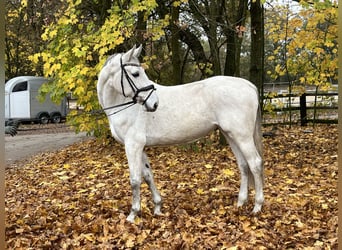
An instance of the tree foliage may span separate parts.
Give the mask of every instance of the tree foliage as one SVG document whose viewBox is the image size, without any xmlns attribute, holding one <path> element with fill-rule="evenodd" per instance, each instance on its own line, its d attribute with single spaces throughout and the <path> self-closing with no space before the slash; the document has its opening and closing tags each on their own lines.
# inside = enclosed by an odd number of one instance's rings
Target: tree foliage
<svg viewBox="0 0 342 250">
<path fill-rule="evenodd" d="M 326 90 L 332 83 L 336 83 L 337 79 L 337 73 L 338 61 L 337 52 L 338 48 L 337 39 L 337 2 L 330 0 L 324 1 L 315 1 L 312 3 L 307 3 L 303 2 L 300 9 L 294 10 L 286 6 L 277 6 L 277 11 L 272 14 L 272 18 L 267 22 L 268 38 L 273 45 L 273 53 L 269 54 L 267 58 L 273 65 L 274 69 L 269 69 L 268 73 L 274 78 L 286 77 L 290 81 L 297 84 L 309 84 L 318 86 Z"/>
<path fill-rule="evenodd" d="M 5 55 L 6 65 L 5 63 L 6 80 L 21 75 L 31 75 L 35 72 L 29 59 L 29 56 L 41 51 L 45 44 L 40 35 L 44 32 L 44 27 L 55 19 L 54 13 L 57 8 L 63 9 L 60 1 L 42 1 L 24 0 L 20 1 L 10 0 L 6 0 L 5 31 L 6 32 L 5 39 Z M 44 72 L 39 71 L 39 75 Z"/>
<path fill-rule="evenodd" d="M 154 22 L 154 20 L 149 21 L 148 17 L 151 12 L 156 6 L 155 1 L 133 1 L 123 5 L 118 2 L 110 2 L 108 9 L 101 11 L 97 11 L 92 7 L 96 6 L 95 1 L 92 5 L 87 6 L 88 2 L 79 0 L 75 1 L 69 0 L 67 9 L 63 13 L 59 13 L 59 17 L 56 23 L 50 24 L 42 35 L 43 40 L 48 44 L 45 50 L 30 57 L 34 63 L 43 62 L 44 73 L 46 77 L 50 77 L 54 79 L 50 84 L 43 86 L 40 90 L 41 94 L 50 94 L 53 100 L 58 101 L 70 92 L 77 99 L 78 105 L 82 106 L 85 111 L 83 115 L 79 115 L 74 112 L 70 113 L 70 122 L 77 127 L 78 131 L 92 131 L 97 135 L 102 132 L 104 123 L 103 119 L 95 119 L 87 112 L 100 108 L 97 101 L 96 85 L 97 81 L 97 76 L 108 55 L 114 53 L 119 46 L 133 38 L 133 44 L 136 31 L 136 20 L 139 12 L 145 13 L 144 18 L 148 24 L 146 34 L 150 35 L 152 40 L 158 40 L 164 33 L 162 29 L 163 22 L 167 22 L 167 18 Z"/>
</svg>

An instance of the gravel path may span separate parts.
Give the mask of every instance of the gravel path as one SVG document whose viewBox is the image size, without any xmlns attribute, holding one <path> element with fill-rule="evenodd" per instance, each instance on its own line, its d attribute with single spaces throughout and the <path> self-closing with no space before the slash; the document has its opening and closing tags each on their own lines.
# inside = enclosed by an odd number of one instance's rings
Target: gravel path
<svg viewBox="0 0 342 250">
<path fill-rule="evenodd" d="M 6 166 L 9 166 L 14 163 L 18 161 L 24 160 L 34 155 L 42 152 L 53 151 L 80 141 L 88 139 L 85 133 L 76 134 L 66 126 L 56 125 L 53 124 L 49 125 L 30 125 L 20 126 L 17 135 L 13 137 L 6 135 L 5 138 L 5 150 Z"/>
</svg>

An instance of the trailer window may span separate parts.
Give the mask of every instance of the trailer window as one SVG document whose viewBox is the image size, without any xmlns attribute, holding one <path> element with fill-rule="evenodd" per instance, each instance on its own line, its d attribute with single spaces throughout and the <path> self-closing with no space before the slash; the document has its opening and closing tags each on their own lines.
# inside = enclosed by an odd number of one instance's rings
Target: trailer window
<svg viewBox="0 0 342 250">
<path fill-rule="evenodd" d="M 27 82 L 23 82 L 19 83 L 13 88 L 12 92 L 16 92 L 25 91 L 27 90 Z"/>
</svg>

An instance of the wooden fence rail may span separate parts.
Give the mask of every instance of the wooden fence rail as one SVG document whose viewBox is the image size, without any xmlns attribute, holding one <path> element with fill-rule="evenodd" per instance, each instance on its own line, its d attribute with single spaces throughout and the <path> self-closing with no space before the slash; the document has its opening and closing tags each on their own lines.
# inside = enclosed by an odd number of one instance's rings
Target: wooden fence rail
<svg viewBox="0 0 342 250">
<path fill-rule="evenodd" d="M 300 95 L 290 94 L 278 94 L 274 96 L 264 95 L 264 107 L 267 102 L 272 102 L 272 100 L 276 100 L 281 103 L 282 103 L 282 107 L 278 107 L 275 105 L 271 110 L 263 109 L 263 113 L 266 114 L 277 112 L 287 113 L 289 117 L 289 122 L 276 122 L 279 123 L 293 123 L 292 117 L 293 113 L 299 111 L 300 121 L 301 126 L 306 126 L 310 122 L 314 124 L 317 123 L 328 123 L 335 124 L 338 122 L 337 118 L 337 114 L 338 104 L 337 106 L 338 93 L 336 92 L 323 93 L 315 92 L 308 92 Z M 336 114 L 330 119 L 321 119 L 317 118 L 317 111 L 319 110 L 322 112 L 326 111 Z M 308 117 L 308 110 L 313 110 L 313 117 L 311 118 Z M 273 124 L 266 121 L 265 124 Z M 297 102 L 294 100 L 297 99 Z M 333 111 L 336 110 L 336 112 Z"/>
</svg>

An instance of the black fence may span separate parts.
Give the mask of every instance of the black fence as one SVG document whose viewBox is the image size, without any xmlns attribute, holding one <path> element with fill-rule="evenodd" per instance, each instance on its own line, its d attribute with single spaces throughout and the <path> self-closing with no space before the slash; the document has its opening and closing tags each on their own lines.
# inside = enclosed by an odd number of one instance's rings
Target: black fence
<svg viewBox="0 0 342 250">
<path fill-rule="evenodd" d="M 325 123 L 334 124 L 338 123 L 338 92 L 320 92 L 316 91 L 314 92 L 309 92 L 298 95 L 286 93 L 282 94 L 270 93 L 264 96 L 263 105 L 263 125 L 284 124 L 300 124 L 301 126 L 305 126 L 309 123 L 315 124 L 320 123 Z"/>
</svg>

